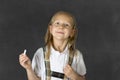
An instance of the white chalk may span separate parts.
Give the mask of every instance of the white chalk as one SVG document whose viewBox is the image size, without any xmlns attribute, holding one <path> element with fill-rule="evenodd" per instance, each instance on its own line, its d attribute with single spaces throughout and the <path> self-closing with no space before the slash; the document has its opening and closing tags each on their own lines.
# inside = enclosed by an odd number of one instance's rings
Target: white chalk
<svg viewBox="0 0 120 80">
<path fill-rule="evenodd" d="M 23 54 L 26 55 L 26 51 L 28 50 L 25 49 Z"/>
</svg>

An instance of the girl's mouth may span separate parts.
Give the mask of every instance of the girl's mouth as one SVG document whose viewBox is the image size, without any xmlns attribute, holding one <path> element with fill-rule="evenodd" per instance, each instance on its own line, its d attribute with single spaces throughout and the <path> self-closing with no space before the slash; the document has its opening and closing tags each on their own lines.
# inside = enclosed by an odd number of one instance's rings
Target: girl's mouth
<svg viewBox="0 0 120 80">
<path fill-rule="evenodd" d="M 57 32 L 55 33 L 64 34 L 64 32 L 63 32 Z"/>
</svg>

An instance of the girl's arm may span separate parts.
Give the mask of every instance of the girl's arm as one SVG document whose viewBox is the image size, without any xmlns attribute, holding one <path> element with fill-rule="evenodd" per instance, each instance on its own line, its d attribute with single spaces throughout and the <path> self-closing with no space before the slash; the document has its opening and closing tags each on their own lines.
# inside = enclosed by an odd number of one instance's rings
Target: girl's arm
<svg viewBox="0 0 120 80">
<path fill-rule="evenodd" d="M 70 80 L 86 80 L 85 77 L 86 76 L 81 76 L 76 73 L 72 74 L 70 78 L 72 79 Z"/>
<path fill-rule="evenodd" d="M 37 76 L 32 69 L 31 67 L 30 69 L 26 69 L 28 80 L 41 80 L 40 77 Z"/>
<path fill-rule="evenodd" d="M 19 59 L 20 65 L 24 68 L 26 69 L 28 80 L 41 80 L 35 73 L 32 68 L 30 59 L 29 58 L 26 54 L 22 53 L 21 55 L 20 53 Z"/>
<path fill-rule="evenodd" d="M 81 76 L 74 71 L 70 65 L 66 65 L 64 69 L 64 74 L 69 78 L 72 80 L 85 80 L 85 76 Z"/>
</svg>

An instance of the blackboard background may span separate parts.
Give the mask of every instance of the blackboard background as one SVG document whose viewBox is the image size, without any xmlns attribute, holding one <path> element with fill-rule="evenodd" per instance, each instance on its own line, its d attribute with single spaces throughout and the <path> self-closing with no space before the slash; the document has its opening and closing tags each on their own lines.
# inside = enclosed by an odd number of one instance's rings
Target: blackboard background
<svg viewBox="0 0 120 80">
<path fill-rule="evenodd" d="M 56 11 L 63 10 L 68 11 L 75 15 L 75 16 L 77 20 L 79 32 L 77 42 L 77 48 L 83 53 L 87 69 L 87 74 L 86 76 L 87 80 L 120 80 L 120 1 L 118 0 L 0 0 L 0 80 L 27 80 L 25 71 L 19 64 L 18 57 L 19 59 L 19 54 L 25 49 L 27 49 L 27 53 L 31 60 L 34 53 L 39 47 L 44 46 L 44 35 L 46 31 L 47 25 L 51 17 Z"/>
</svg>

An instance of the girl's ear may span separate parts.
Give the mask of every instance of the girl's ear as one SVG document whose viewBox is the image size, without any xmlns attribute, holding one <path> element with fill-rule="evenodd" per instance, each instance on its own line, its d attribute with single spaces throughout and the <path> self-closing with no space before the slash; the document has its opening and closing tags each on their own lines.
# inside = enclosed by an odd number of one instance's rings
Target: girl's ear
<svg viewBox="0 0 120 80">
<path fill-rule="evenodd" d="M 52 28 L 52 27 L 53 26 L 49 25 L 49 30 L 51 34 Z"/>
<path fill-rule="evenodd" d="M 71 36 L 72 38 L 75 34 L 76 30 L 74 28 L 71 32 L 70 38 Z"/>
</svg>

